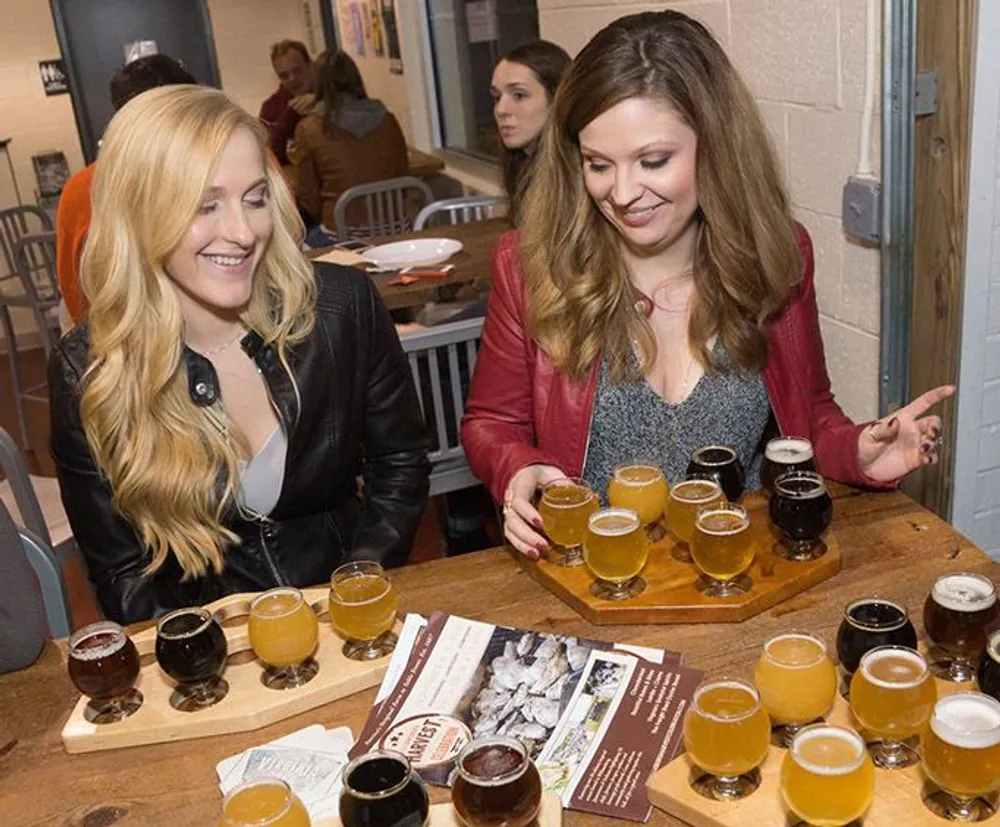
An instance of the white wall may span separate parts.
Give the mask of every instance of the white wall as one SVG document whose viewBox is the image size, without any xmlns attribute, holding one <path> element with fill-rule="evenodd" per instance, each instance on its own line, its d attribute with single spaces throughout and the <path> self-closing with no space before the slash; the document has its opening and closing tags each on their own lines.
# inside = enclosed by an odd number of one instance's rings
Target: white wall
<svg viewBox="0 0 1000 827">
<path fill-rule="evenodd" d="M 979 2 L 972 112 L 968 218 L 964 286 L 961 358 L 958 387 L 955 482 L 952 511 L 954 525 L 980 547 L 1000 560 L 1000 49 L 1000 2 Z"/>
</svg>

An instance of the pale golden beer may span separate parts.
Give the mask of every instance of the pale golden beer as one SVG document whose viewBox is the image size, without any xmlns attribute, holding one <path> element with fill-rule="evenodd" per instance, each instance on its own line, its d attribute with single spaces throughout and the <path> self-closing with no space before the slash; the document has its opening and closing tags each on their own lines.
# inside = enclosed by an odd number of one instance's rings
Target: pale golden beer
<svg viewBox="0 0 1000 827">
<path fill-rule="evenodd" d="M 686 751 L 695 765 L 716 778 L 709 791 L 715 798 L 738 798 L 749 793 L 756 785 L 747 786 L 740 778 L 759 766 L 767 756 L 769 747 L 770 721 L 760 702 L 760 696 L 755 686 L 748 682 L 731 679 L 704 682 L 696 691 L 684 720 L 683 736 Z"/>
<path fill-rule="evenodd" d="M 786 803 L 795 815 L 814 827 L 842 827 L 861 817 L 871 805 L 874 788 L 874 768 L 862 737 L 850 729 L 818 723 L 798 732 L 783 760 L 781 770 L 781 793 Z"/>
<path fill-rule="evenodd" d="M 304 806 L 283 780 L 269 778 L 265 778 L 243 784 L 233 789 L 226 797 L 223 804 L 223 814 L 220 827 L 311 827 L 311 821 Z"/>
<path fill-rule="evenodd" d="M 311 656 L 318 643 L 318 621 L 315 613 L 297 588 L 279 587 L 263 593 L 252 602 L 248 625 L 249 642 L 258 658 L 273 667 L 288 667 L 298 664 Z"/>
<path fill-rule="evenodd" d="M 936 702 L 929 726 L 922 736 L 924 768 L 929 778 L 944 791 L 958 798 L 972 798 L 1000 791 L 1000 702 L 984 694 L 973 692 L 951 694 Z"/>
<path fill-rule="evenodd" d="M 693 479 L 679 482 L 672 487 L 667 504 L 667 517 L 669 528 L 678 540 L 690 546 L 694 534 L 695 518 L 700 509 L 725 500 L 721 489 L 716 481 Z"/>
<path fill-rule="evenodd" d="M 704 594 L 716 597 L 726 597 L 746 591 L 746 587 L 734 579 L 749 569 L 755 556 L 755 545 L 747 512 L 742 506 L 725 501 L 700 509 L 695 519 L 695 533 L 691 545 L 691 555 L 694 565 L 708 578 L 708 584 L 702 588 Z"/>
<path fill-rule="evenodd" d="M 668 486 L 665 476 L 658 467 L 650 465 L 636 464 L 616 468 L 609 483 L 607 496 L 609 504 L 613 507 L 631 509 L 637 512 L 641 523 L 645 526 L 655 522 L 664 514 L 668 496 Z"/>
<path fill-rule="evenodd" d="M 767 641 L 755 666 L 754 679 L 760 692 L 763 704 L 773 722 L 780 725 L 802 725 L 823 717 L 829 712 L 835 699 L 837 688 L 836 669 L 828 654 L 824 641 L 815 635 L 797 632 L 776 635 Z"/>
<path fill-rule="evenodd" d="M 600 509 L 589 516 L 583 554 L 587 567 L 602 584 L 599 594 L 607 599 L 622 599 L 633 596 L 635 592 L 624 589 L 641 571 L 646 564 L 648 553 L 648 540 L 639 517 L 635 510 L 619 508 Z"/>
<path fill-rule="evenodd" d="M 395 635 L 388 635 L 395 623 L 398 607 L 398 595 L 381 565 L 373 561 L 355 561 L 338 567 L 332 575 L 329 596 L 329 613 L 331 622 L 338 635 L 346 640 L 343 651 L 347 657 L 357 660 L 372 660 L 387 655 L 394 650 L 396 642 Z"/>
<path fill-rule="evenodd" d="M 538 511 L 542 519 L 545 532 L 554 543 L 572 551 L 566 553 L 565 565 L 579 565 L 579 548 L 586 536 L 588 517 L 599 508 L 598 498 L 588 485 L 580 479 L 563 478 L 552 481 L 543 487 Z"/>
</svg>

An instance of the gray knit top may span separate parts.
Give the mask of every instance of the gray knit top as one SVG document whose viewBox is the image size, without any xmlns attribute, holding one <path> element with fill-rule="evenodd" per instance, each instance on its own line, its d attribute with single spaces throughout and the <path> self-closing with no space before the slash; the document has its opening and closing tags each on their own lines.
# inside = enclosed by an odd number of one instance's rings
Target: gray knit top
<svg viewBox="0 0 1000 827">
<path fill-rule="evenodd" d="M 729 359 L 720 337 L 713 351 L 720 369 L 714 373 L 702 376 L 686 399 L 675 405 L 665 402 L 644 379 L 612 383 L 606 361 L 601 366 L 582 476 L 605 501 L 608 483 L 615 467 L 641 461 L 660 466 L 671 485 L 683 478 L 692 453 L 698 447 L 710 444 L 728 445 L 735 449 L 746 471 L 746 490 L 758 489 L 763 437 L 772 411 L 760 375 L 745 375 L 729 370 Z M 637 360 L 631 355 L 630 368 L 637 368 Z"/>
</svg>

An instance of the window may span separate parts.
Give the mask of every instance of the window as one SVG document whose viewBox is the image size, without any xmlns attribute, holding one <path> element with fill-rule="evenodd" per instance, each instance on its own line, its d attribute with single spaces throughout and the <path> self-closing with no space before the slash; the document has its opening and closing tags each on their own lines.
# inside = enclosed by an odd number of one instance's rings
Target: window
<svg viewBox="0 0 1000 827">
<path fill-rule="evenodd" d="M 425 0 L 441 146 L 488 159 L 500 158 L 500 146 L 493 117 L 493 103 L 490 93 L 490 83 L 493 70 L 500 57 L 515 47 L 539 37 L 538 14 L 536 0 Z"/>
</svg>

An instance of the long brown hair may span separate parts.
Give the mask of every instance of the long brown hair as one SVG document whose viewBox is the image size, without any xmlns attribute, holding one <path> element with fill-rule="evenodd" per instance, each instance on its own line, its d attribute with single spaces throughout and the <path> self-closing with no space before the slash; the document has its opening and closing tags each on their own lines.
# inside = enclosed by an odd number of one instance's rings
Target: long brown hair
<svg viewBox="0 0 1000 827">
<path fill-rule="evenodd" d="M 556 44 L 543 40 L 536 40 L 518 46 L 504 55 L 501 60 L 521 65 L 529 69 L 546 92 L 548 104 L 552 102 L 562 76 L 571 60 L 568 54 Z M 512 225 L 517 225 L 521 202 L 531 163 L 540 139 L 536 136 L 524 147 L 513 149 L 502 148 L 502 174 L 504 186 L 510 202 L 508 214 Z"/>
<path fill-rule="evenodd" d="M 362 100 L 368 97 L 361 73 L 352 58 L 343 50 L 327 50 L 317 60 L 317 97 L 324 105 L 324 130 L 332 136 L 338 111 L 345 103 L 355 100 Z"/>
<path fill-rule="evenodd" d="M 752 94 L 705 26 L 677 11 L 643 13 L 620 18 L 599 32 L 581 51 L 560 83 L 540 145 L 523 205 L 521 254 L 528 295 L 528 326 L 533 337 L 564 373 L 580 381 L 603 354 L 616 381 L 627 375 L 627 358 L 635 339 L 642 365 L 654 362 L 656 353 L 652 328 L 637 306 L 617 230 L 601 213 L 585 189 L 578 137 L 583 127 L 625 99 L 640 97 L 668 104 L 697 134 L 696 185 L 699 223 L 694 262 L 695 296 L 692 303 L 688 334 L 693 352 L 707 371 L 718 369 L 706 343 L 715 335 L 720 336 L 736 371 L 757 372 L 767 363 L 767 346 L 762 323 L 782 306 L 800 276 L 801 262 L 780 168 Z"/>
</svg>

